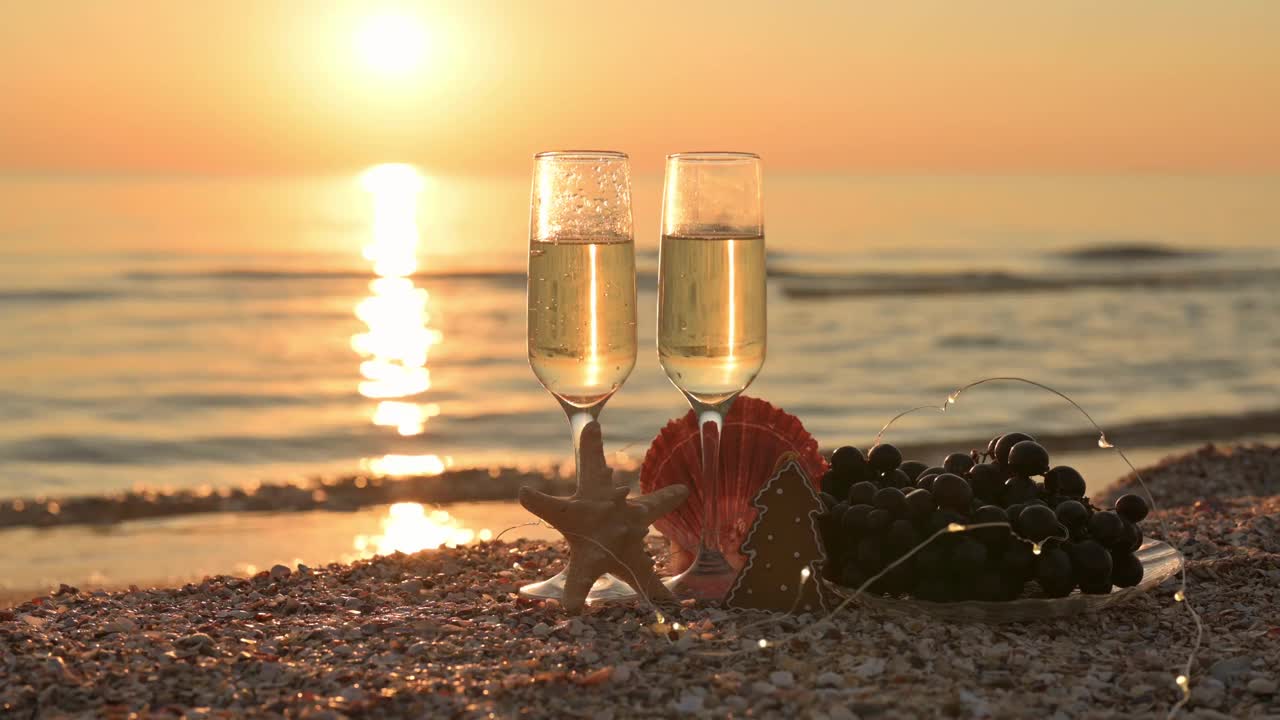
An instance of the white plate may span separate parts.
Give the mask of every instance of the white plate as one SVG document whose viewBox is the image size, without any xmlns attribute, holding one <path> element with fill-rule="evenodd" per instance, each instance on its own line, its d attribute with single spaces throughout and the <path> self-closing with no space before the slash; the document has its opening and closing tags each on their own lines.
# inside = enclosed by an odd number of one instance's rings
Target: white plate
<svg viewBox="0 0 1280 720">
<path fill-rule="evenodd" d="M 1078 590 L 1063 598 L 1028 597 L 1010 601 L 963 601 L 944 603 L 864 594 L 851 604 L 868 608 L 910 615 L 927 615 L 941 619 L 963 622 L 997 623 L 1030 621 L 1057 618 L 1101 610 L 1126 601 L 1140 594 L 1150 591 L 1178 573 L 1183 565 L 1183 556 L 1165 542 L 1148 539 L 1136 553 L 1144 568 L 1143 578 L 1137 586 L 1126 588 L 1115 588 L 1108 594 L 1082 594 Z M 849 588 L 831 586 L 844 597 L 852 594 Z"/>
</svg>

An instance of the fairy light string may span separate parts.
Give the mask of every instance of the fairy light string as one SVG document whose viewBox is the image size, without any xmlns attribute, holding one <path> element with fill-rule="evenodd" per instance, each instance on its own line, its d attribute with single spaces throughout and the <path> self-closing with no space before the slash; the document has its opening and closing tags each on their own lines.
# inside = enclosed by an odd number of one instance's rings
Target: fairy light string
<svg viewBox="0 0 1280 720">
<path fill-rule="evenodd" d="M 902 418 L 921 411 L 945 412 L 950 405 L 956 404 L 963 393 L 978 386 L 998 382 L 1023 383 L 1051 393 L 1065 401 L 1081 414 L 1098 433 L 1098 447 L 1115 451 L 1136 479 L 1157 519 L 1163 539 L 1181 556 L 1152 492 L 1141 474 L 1122 449 L 1108 439 L 1104 430 L 1084 408 L 1067 395 L 1045 384 L 1015 376 L 1002 376 L 981 379 L 965 385 L 950 393 L 941 405 L 927 405 L 911 408 L 895 415 L 876 434 L 873 446 L 880 444 L 886 432 Z M 938 539 L 950 534 L 992 528 L 1013 529 L 1009 522 L 990 522 L 963 524 L 953 522 L 935 532 L 862 583 L 837 606 L 820 618 L 776 639 L 762 637 L 739 650 L 690 650 L 692 654 L 704 657 L 729 658 L 766 649 L 792 639 L 801 639 L 807 633 L 833 618 L 866 593 L 869 587 Z M 1173 594 L 1174 603 L 1185 607 L 1195 627 L 1195 634 L 1187 657 L 1174 681 L 1182 696 L 1170 707 L 1166 717 L 1174 718 L 1190 700 L 1192 670 L 1203 642 L 1205 627 L 1189 596 L 1186 563 L 1184 556 L 1179 573 L 1179 587 Z M 743 634 L 755 629 L 777 624 L 795 615 L 808 582 L 820 582 L 807 567 L 801 569 L 795 598 L 790 611 L 738 627 L 734 637 L 722 639 L 743 644 Z M 1033 554 L 1040 555 L 1044 544 L 1052 540 L 1069 540 L 1066 530 L 1059 523 L 1060 534 L 1035 542 L 1011 533 L 1013 538 L 1031 546 Z M 661 609 L 639 588 L 636 593 L 653 614 L 657 625 L 664 625 L 667 620 Z M 671 636 L 686 628 L 674 621 L 671 634 L 658 633 L 672 643 Z M 533 525 L 550 526 L 538 521 L 510 527 L 498 534 L 497 539 L 510 530 Z M 596 540 L 587 539 L 617 560 L 616 556 Z M 633 574 L 631 585 L 635 588 L 640 586 Z"/>
<path fill-rule="evenodd" d="M 1113 449 L 1130 469 L 1146 496 L 1157 518 L 1164 540 L 1181 555 L 1174 544 L 1165 519 L 1160 515 L 1153 495 L 1141 474 L 1121 449 L 1108 440 L 1104 430 L 1081 406 L 1068 396 L 1044 384 L 1018 377 L 994 377 L 973 382 L 949 394 L 941 406 L 930 405 L 913 408 L 894 416 L 876 435 L 875 444 L 879 445 L 885 433 L 902 417 L 924 410 L 945 412 L 948 406 L 956 404 L 962 393 L 977 386 L 998 381 L 1018 382 L 1038 387 L 1061 398 L 1082 414 L 1099 434 L 1098 447 L 1105 449 Z M 759 642 L 760 649 L 794 638 L 801 638 L 807 632 L 835 616 L 863 595 L 871 585 L 938 539 L 951 533 L 964 532 L 996 527 L 1012 529 L 1007 521 L 968 524 L 952 523 L 933 534 L 865 581 L 844 599 L 842 603 L 818 620 L 775 641 L 762 638 Z M 1188 656 L 1174 682 L 1182 696 L 1169 709 L 1167 717 L 1174 718 L 1191 698 L 1190 686 L 1192 669 L 1203 641 L 1204 628 L 1202 620 L 1188 599 L 1186 565 L 1183 561 L 1179 576 L 1180 586 L 1173 596 L 1176 603 L 1185 606 L 1195 626 L 1195 636 Z M 739 633 L 780 622 L 794 613 L 794 603 L 792 612 L 782 617 L 774 616 L 740 627 Z M 1033 554 L 1039 555 L 1045 542 L 1068 539 L 1064 529 L 1059 526 L 1065 533 L 1037 543 L 1013 534 L 1014 538 L 1032 546 Z M 704 656 L 726 658 L 743 654 L 752 650 L 723 651 L 699 650 L 694 653 Z M 803 581 L 797 591 L 797 599 L 803 590 Z"/>
<path fill-rule="evenodd" d="M 962 393 L 979 386 L 997 382 L 1021 383 L 1038 388 L 1053 394 L 1069 404 L 1084 417 L 1099 434 L 1098 448 L 1114 450 L 1129 469 L 1139 484 L 1157 518 L 1161 534 L 1166 542 L 1183 558 L 1179 574 L 1179 587 L 1173 595 L 1174 602 L 1185 607 L 1195 627 L 1195 636 L 1181 673 L 1175 677 L 1174 682 L 1181 692 L 1181 697 L 1170 709 L 1167 717 L 1173 718 L 1191 699 L 1190 682 L 1193 667 L 1203 642 L 1204 628 L 1202 619 L 1189 600 L 1187 573 L 1185 558 L 1174 542 L 1165 518 L 1160 512 L 1154 496 L 1141 474 L 1122 449 L 1110 441 L 1101 425 L 1081 406 L 1069 396 L 1054 388 L 1039 382 L 1016 376 L 1001 376 L 980 379 L 965 385 L 950 393 L 940 406 L 920 406 L 903 412 L 890 419 L 876 435 L 874 444 L 879 445 L 884 434 L 901 418 L 921 410 L 933 410 L 944 413 L 950 405 L 956 404 Z"/>
</svg>

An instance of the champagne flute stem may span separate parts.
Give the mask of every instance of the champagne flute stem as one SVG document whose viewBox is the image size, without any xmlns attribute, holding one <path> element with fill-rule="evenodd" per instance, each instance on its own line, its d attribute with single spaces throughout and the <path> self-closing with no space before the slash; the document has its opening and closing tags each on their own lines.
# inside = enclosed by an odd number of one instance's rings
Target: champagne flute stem
<svg viewBox="0 0 1280 720">
<path fill-rule="evenodd" d="M 574 450 L 576 487 L 580 492 L 582 488 L 582 474 L 584 466 L 582 454 L 582 439 L 583 433 L 592 423 L 596 423 L 604 402 L 597 403 L 587 408 L 581 408 L 570 404 L 561 400 L 561 404 L 566 413 L 570 426 Z"/>
<path fill-rule="evenodd" d="M 702 476 L 704 480 L 705 502 L 704 520 L 700 540 L 701 550 L 709 549 L 718 552 L 719 524 L 719 503 L 720 485 L 719 478 L 720 448 L 720 437 L 723 420 L 721 413 L 714 409 L 704 409 L 699 414 L 699 423 L 702 451 Z"/>
<path fill-rule="evenodd" d="M 575 457 L 575 476 L 577 487 L 581 490 L 582 482 L 582 475 L 584 464 L 582 456 L 582 438 L 583 432 L 591 423 L 596 422 L 596 418 L 586 411 L 579 411 L 569 416 L 569 420 L 572 434 Z"/>
</svg>

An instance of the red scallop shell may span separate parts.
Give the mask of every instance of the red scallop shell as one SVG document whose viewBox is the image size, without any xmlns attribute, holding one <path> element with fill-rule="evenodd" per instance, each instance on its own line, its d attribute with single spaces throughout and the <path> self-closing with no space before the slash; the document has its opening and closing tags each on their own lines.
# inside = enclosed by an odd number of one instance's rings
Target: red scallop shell
<svg viewBox="0 0 1280 720">
<path fill-rule="evenodd" d="M 829 463 L 818 451 L 818 444 L 796 417 L 760 399 L 741 396 L 733 404 L 721 431 L 720 486 L 720 531 L 713 541 L 735 568 L 740 569 L 746 562 L 739 550 L 758 513 L 752 501 L 774 471 L 783 453 L 795 453 L 816 492 Z M 671 421 L 660 431 L 647 452 L 640 470 L 640 488 L 645 494 L 672 484 L 687 484 L 691 490 L 689 500 L 674 511 L 656 521 L 654 526 L 671 541 L 672 556 L 667 568 L 670 572 L 680 572 L 691 564 L 701 531 L 705 510 L 702 492 L 701 443 L 695 412 L 691 411 L 682 417 Z"/>
</svg>

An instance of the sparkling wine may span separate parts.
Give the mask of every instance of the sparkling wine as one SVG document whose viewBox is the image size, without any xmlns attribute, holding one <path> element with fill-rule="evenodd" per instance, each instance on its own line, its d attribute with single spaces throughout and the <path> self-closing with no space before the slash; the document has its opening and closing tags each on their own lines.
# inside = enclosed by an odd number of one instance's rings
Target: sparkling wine
<svg viewBox="0 0 1280 720">
<path fill-rule="evenodd" d="M 634 366 L 636 355 L 636 303 L 634 247 L 633 241 L 608 238 L 558 238 L 552 242 L 531 242 L 528 279 L 528 351 L 533 372 L 548 390 L 573 406 L 587 408 L 610 396 L 622 385 Z"/>
<path fill-rule="evenodd" d="M 766 277 L 764 237 L 690 237 L 665 235 L 661 241 L 660 264 L 658 339 L 660 361 L 667 375 L 677 387 L 700 402 L 710 404 L 720 403 L 746 388 L 762 368 L 766 351 Z"/>
</svg>

